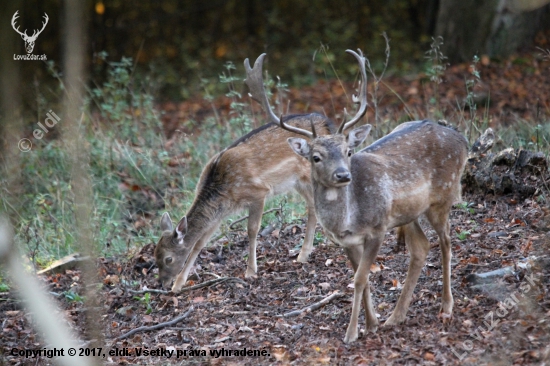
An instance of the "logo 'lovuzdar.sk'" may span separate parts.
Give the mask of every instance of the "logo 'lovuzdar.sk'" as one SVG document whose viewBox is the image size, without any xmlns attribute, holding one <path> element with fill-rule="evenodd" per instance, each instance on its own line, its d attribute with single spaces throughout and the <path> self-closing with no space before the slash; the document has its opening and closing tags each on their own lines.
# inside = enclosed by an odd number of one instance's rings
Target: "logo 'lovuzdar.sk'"
<svg viewBox="0 0 550 366">
<path fill-rule="evenodd" d="M 32 54 L 35 44 L 37 38 L 42 32 L 45 28 L 48 23 L 49 17 L 45 12 L 44 14 L 44 21 L 40 30 L 34 30 L 32 35 L 28 36 L 26 28 L 24 32 L 19 31 L 19 26 L 16 26 L 16 21 L 19 16 L 17 10 L 12 17 L 11 24 L 13 28 L 22 38 L 25 43 L 25 48 L 27 55 L 14 55 L 14 60 L 47 60 L 46 55 L 34 55 Z"/>
</svg>

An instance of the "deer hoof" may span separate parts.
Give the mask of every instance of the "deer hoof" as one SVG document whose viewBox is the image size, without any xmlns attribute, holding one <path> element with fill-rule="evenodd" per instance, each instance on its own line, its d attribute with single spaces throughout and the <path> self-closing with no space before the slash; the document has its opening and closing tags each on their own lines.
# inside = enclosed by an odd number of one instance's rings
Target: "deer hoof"
<svg viewBox="0 0 550 366">
<path fill-rule="evenodd" d="M 449 324 L 451 322 L 452 318 L 452 313 L 448 313 L 440 312 L 438 316 L 442 320 L 443 324 Z"/>
<path fill-rule="evenodd" d="M 183 287 L 184 283 L 181 283 L 181 284 L 176 281 L 173 285 L 171 289 L 171 292 L 176 293 L 180 292 L 181 288 Z"/>
<path fill-rule="evenodd" d="M 393 314 L 386 320 L 386 321 L 383 326 L 386 327 L 397 325 L 403 323 L 404 319 L 405 318 L 401 319 Z"/>
<path fill-rule="evenodd" d="M 351 343 L 357 340 L 358 338 L 357 330 L 354 332 L 347 332 L 345 337 L 344 339 L 344 343 Z M 353 333 L 354 334 L 349 334 L 349 333 Z"/>
<path fill-rule="evenodd" d="M 256 272 L 251 270 L 247 270 L 245 274 L 245 278 L 257 278 L 257 276 Z"/>
<path fill-rule="evenodd" d="M 369 332 L 376 333 L 376 332 L 378 328 L 378 322 L 376 319 L 376 322 L 370 323 L 368 323 L 366 327 L 366 331 L 367 333 Z"/>
<path fill-rule="evenodd" d="M 305 253 L 301 252 L 298 257 L 297 260 L 298 262 L 303 263 L 307 263 L 309 258 L 310 253 Z"/>
</svg>

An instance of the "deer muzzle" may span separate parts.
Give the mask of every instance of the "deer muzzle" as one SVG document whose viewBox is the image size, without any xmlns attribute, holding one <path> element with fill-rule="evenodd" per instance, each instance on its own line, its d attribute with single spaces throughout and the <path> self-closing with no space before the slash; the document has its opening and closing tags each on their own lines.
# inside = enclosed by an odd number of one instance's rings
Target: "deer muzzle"
<svg viewBox="0 0 550 366">
<path fill-rule="evenodd" d="M 346 184 L 350 182 L 351 180 L 351 174 L 348 169 L 347 169 L 343 167 L 338 167 L 334 172 L 332 177 L 334 182 L 338 184 L 342 184 L 342 183 Z"/>
</svg>

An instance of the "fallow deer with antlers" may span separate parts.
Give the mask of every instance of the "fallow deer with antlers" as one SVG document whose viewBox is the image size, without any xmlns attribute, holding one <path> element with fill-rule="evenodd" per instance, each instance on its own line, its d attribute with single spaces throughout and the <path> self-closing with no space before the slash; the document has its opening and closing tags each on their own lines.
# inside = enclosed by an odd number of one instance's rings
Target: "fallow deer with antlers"
<svg viewBox="0 0 550 366">
<path fill-rule="evenodd" d="M 362 300 L 365 307 L 367 331 L 377 331 L 378 321 L 371 300 L 368 277 L 370 268 L 376 257 L 387 231 L 398 226 L 402 228 L 411 259 L 406 279 L 395 309 L 384 325 L 393 325 L 403 322 L 422 268 L 426 260 L 430 245 L 418 222 L 419 216 L 424 215 L 438 234 L 442 253 L 443 285 L 441 316 L 446 319 L 452 316 L 453 300 L 451 289 L 451 247 L 448 217 L 452 204 L 460 199 L 461 191 L 460 179 L 467 159 L 467 141 L 461 134 L 449 128 L 427 121 L 414 121 L 401 124 L 389 134 L 353 155 L 353 149 L 365 140 L 371 129 L 370 125 L 360 126 L 346 133 L 364 115 L 366 108 L 366 81 L 365 60 L 362 54 L 347 50 L 358 60 L 361 67 L 362 83 L 358 101 L 361 105 L 359 112 L 352 121 L 342 123 L 335 134 L 320 136 L 313 125 L 308 129 L 288 126 L 284 121 L 271 115 L 271 121 L 283 128 L 308 138 L 290 137 L 288 142 L 295 153 L 309 161 L 316 216 L 329 238 L 343 247 L 354 269 L 354 294 L 351 317 L 344 340 L 347 344 L 358 339 L 358 318 Z M 267 100 L 262 84 L 258 82 L 255 99 Z"/>
<path fill-rule="evenodd" d="M 334 133 L 336 129 L 334 123 L 329 119 L 316 113 L 286 116 L 284 119 L 289 131 L 280 129 L 274 122 L 267 124 L 242 137 L 210 160 L 203 170 L 196 188 L 195 199 L 185 216 L 174 227 L 168 213 L 163 214 L 161 221 L 162 234 L 155 248 L 155 256 L 161 282 L 166 287 L 173 279 L 172 291 L 177 292 L 186 283 L 191 269 L 199 253 L 205 246 L 224 218 L 243 209 L 249 209 L 248 224 L 249 252 L 245 277 L 253 277 L 257 274 L 256 243 L 265 201 L 268 196 L 281 194 L 295 189 L 305 200 L 308 212 L 307 224 L 302 248 L 298 258 L 298 262 L 306 262 L 313 249 L 314 234 L 317 221 L 313 204 L 313 195 L 309 175 L 309 162 L 295 155 L 288 147 L 286 140 L 297 135 L 292 129 L 299 131 L 312 125 L 322 134 Z M 252 95 L 258 95 L 260 87 L 265 98 L 262 81 L 263 57 L 259 57 L 252 70 L 248 62 L 245 62 L 247 77 L 245 81 L 249 86 Z M 271 117 L 279 120 L 270 108 L 267 97 L 260 101 Z"/>
</svg>

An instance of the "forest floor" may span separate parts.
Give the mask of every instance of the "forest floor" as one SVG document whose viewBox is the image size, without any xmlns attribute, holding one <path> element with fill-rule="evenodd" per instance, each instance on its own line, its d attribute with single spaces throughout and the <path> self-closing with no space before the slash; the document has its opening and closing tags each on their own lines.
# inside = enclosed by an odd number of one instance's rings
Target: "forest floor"
<svg viewBox="0 0 550 366">
<path fill-rule="evenodd" d="M 153 262 L 153 242 L 125 258 L 101 258 L 96 262 L 103 282 L 98 300 L 104 334 L 103 351 L 105 364 L 191 364 L 236 365 L 246 364 L 303 365 L 316 364 L 369 365 L 388 364 L 469 365 L 550 364 L 550 268 L 535 264 L 550 254 L 550 211 L 546 203 L 534 197 L 498 196 L 482 192 L 465 192 L 462 199 L 469 204 L 456 206 L 451 213 L 452 261 L 453 319 L 446 325 L 438 317 L 442 289 L 441 256 L 435 232 L 423 223 L 432 247 L 415 290 L 405 323 L 366 334 L 362 331 L 358 341 L 344 345 L 343 338 L 350 318 L 353 293 L 353 272 L 343 251 L 325 239 L 321 227 L 317 227 L 319 242 L 307 263 L 297 263 L 296 248 L 304 234 L 304 222 L 287 223 L 258 241 L 258 276 L 254 279 L 244 279 L 248 241 L 245 229 L 235 229 L 200 253 L 190 285 L 197 285 L 220 276 L 231 280 L 178 294 L 166 293 L 136 294 L 129 290 L 159 289 Z M 535 56 L 498 64 L 486 63 L 480 72 L 490 94 L 489 113 L 491 126 L 506 126 L 519 118 L 537 122 L 541 114 L 550 115 L 548 66 L 541 68 Z M 13 288 L 9 293 L 0 293 L 2 364 L 21 365 L 51 365 L 52 360 L 45 358 L 29 360 L 10 355 L 11 349 L 36 349 L 47 346 L 33 328 L 31 316 L 23 309 Z M 394 308 L 406 275 L 409 259 L 406 249 L 396 248 L 395 231 L 387 235 L 370 276 L 374 305 L 381 323 L 389 317 Z M 63 273 L 40 277 L 51 293 L 57 293 L 62 312 L 76 331 L 85 331 L 83 304 L 62 295 L 71 290 L 78 292 L 82 284 L 79 270 L 68 270 Z M 325 82 L 312 87 L 289 91 L 292 100 L 309 101 L 307 106 L 293 103 L 293 112 L 308 110 L 308 105 L 329 105 L 338 111 L 347 97 L 337 90 L 337 82 Z M 469 65 L 457 65 L 446 70 L 446 80 L 439 89 L 440 105 L 451 110 L 465 97 L 464 83 Z M 180 104 L 164 103 L 164 122 L 169 135 L 179 128 L 177 122 L 190 116 L 199 120 L 212 111 L 211 106 L 197 100 Z M 388 81 L 399 94 L 406 97 L 406 107 L 419 112 L 431 108 L 423 76 L 413 80 Z M 510 267 L 511 273 L 497 278 L 491 286 L 472 287 L 468 275 Z M 166 322 L 187 312 L 187 316 L 178 324 L 116 340 L 124 333 L 138 327 Z M 302 309 L 335 293 L 342 293 L 320 308 L 291 317 L 281 316 L 287 312 Z M 136 350 L 174 350 L 172 357 L 137 355 Z M 403 103 L 380 103 L 380 114 L 403 110 Z M 222 98 L 214 103 L 222 113 L 228 113 L 228 101 Z M 222 350 L 239 351 L 237 356 L 219 355 Z M 259 356 L 240 355 L 245 350 L 258 351 Z M 108 352 L 115 349 L 129 354 L 110 356 Z M 360 328 L 365 327 L 363 310 L 360 317 Z"/>
<path fill-rule="evenodd" d="M 452 321 L 444 325 L 438 316 L 441 299 L 441 256 L 435 232 L 424 224 L 425 231 L 432 247 L 418 283 L 404 324 L 361 335 L 358 341 L 348 344 L 342 342 L 350 316 L 353 293 L 353 272 L 342 249 L 330 243 L 317 245 L 308 263 L 297 263 L 295 246 L 303 236 L 305 224 L 286 225 L 258 241 L 258 278 L 244 279 L 248 239 L 245 230 L 233 231 L 201 253 L 191 285 L 202 283 L 219 276 L 239 279 L 177 294 L 151 294 L 148 301 L 128 290 L 159 288 L 153 272 L 146 269 L 153 263 L 153 244 L 146 246 L 130 260 L 101 258 L 98 264 L 104 284 L 99 293 L 106 349 L 130 350 L 129 355 L 119 357 L 106 355 L 105 364 L 149 364 L 172 363 L 241 365 L 272 364 L 357 364 L 500 365 L 549 363 L 550 356 L 550 268 L 521 268 L 526 258 L 548 258 L 550 238 L 546 233 L 548 221 L 542 206 L 530 199 L 517 201 L 510 197 L 467 194 L 463 197 L 470 207 L 456 208 L 451 212 L 452 259 L 452 288 L 455 304 Z M 387 237 L 369 277 L 377 315 L 382 323 L 391 314 L 405 278 L 409 257 L 405 249 L 397 252 L 393 230 Z M 20 309 L 13 293 L 1 295 L 9 300 L 1 302 L 4 348 L 32 349 L 44 346 L 32 329 L 28 315 Z M 79 271 L 67 271 L 42 279 L 51 291 L 60 294 L 80 285 Z M 515 267 L 513 273 L 497 278 L 491 288 L 473 288 L 466 278 L 473 273 L 481 273 L 509 266 Z M 64 313 L 78 330 L 84 323 L 82 304 L 59 296 Z M 119 336 L 135 328 L 169 321 L 192 308 L 181 323 L 158 330 L 138 333 L 128 338 L 114 341 Z M 305 308 L 335 292 L 344 294 L 321 308 L 292 317 L 281 317 L 284 313 Z M 222 349 L 266 351 L 260 356 L 216 356 Z M 136 356 L 135 348 L 152 350 L 161 348 L 174 351 L 174 356 Z M 25 364 L 29 361 L 9 356 L 7 352 L 3 355 L 10 364 Z M 466 232 L 466 238 L 459 240 L 456 236 Z M 360 328 L 364 327 L 363 313 L 360 318 Z M 48 364 L 50 360 L 42 359 L 38 364 Z"/>
</svg>

